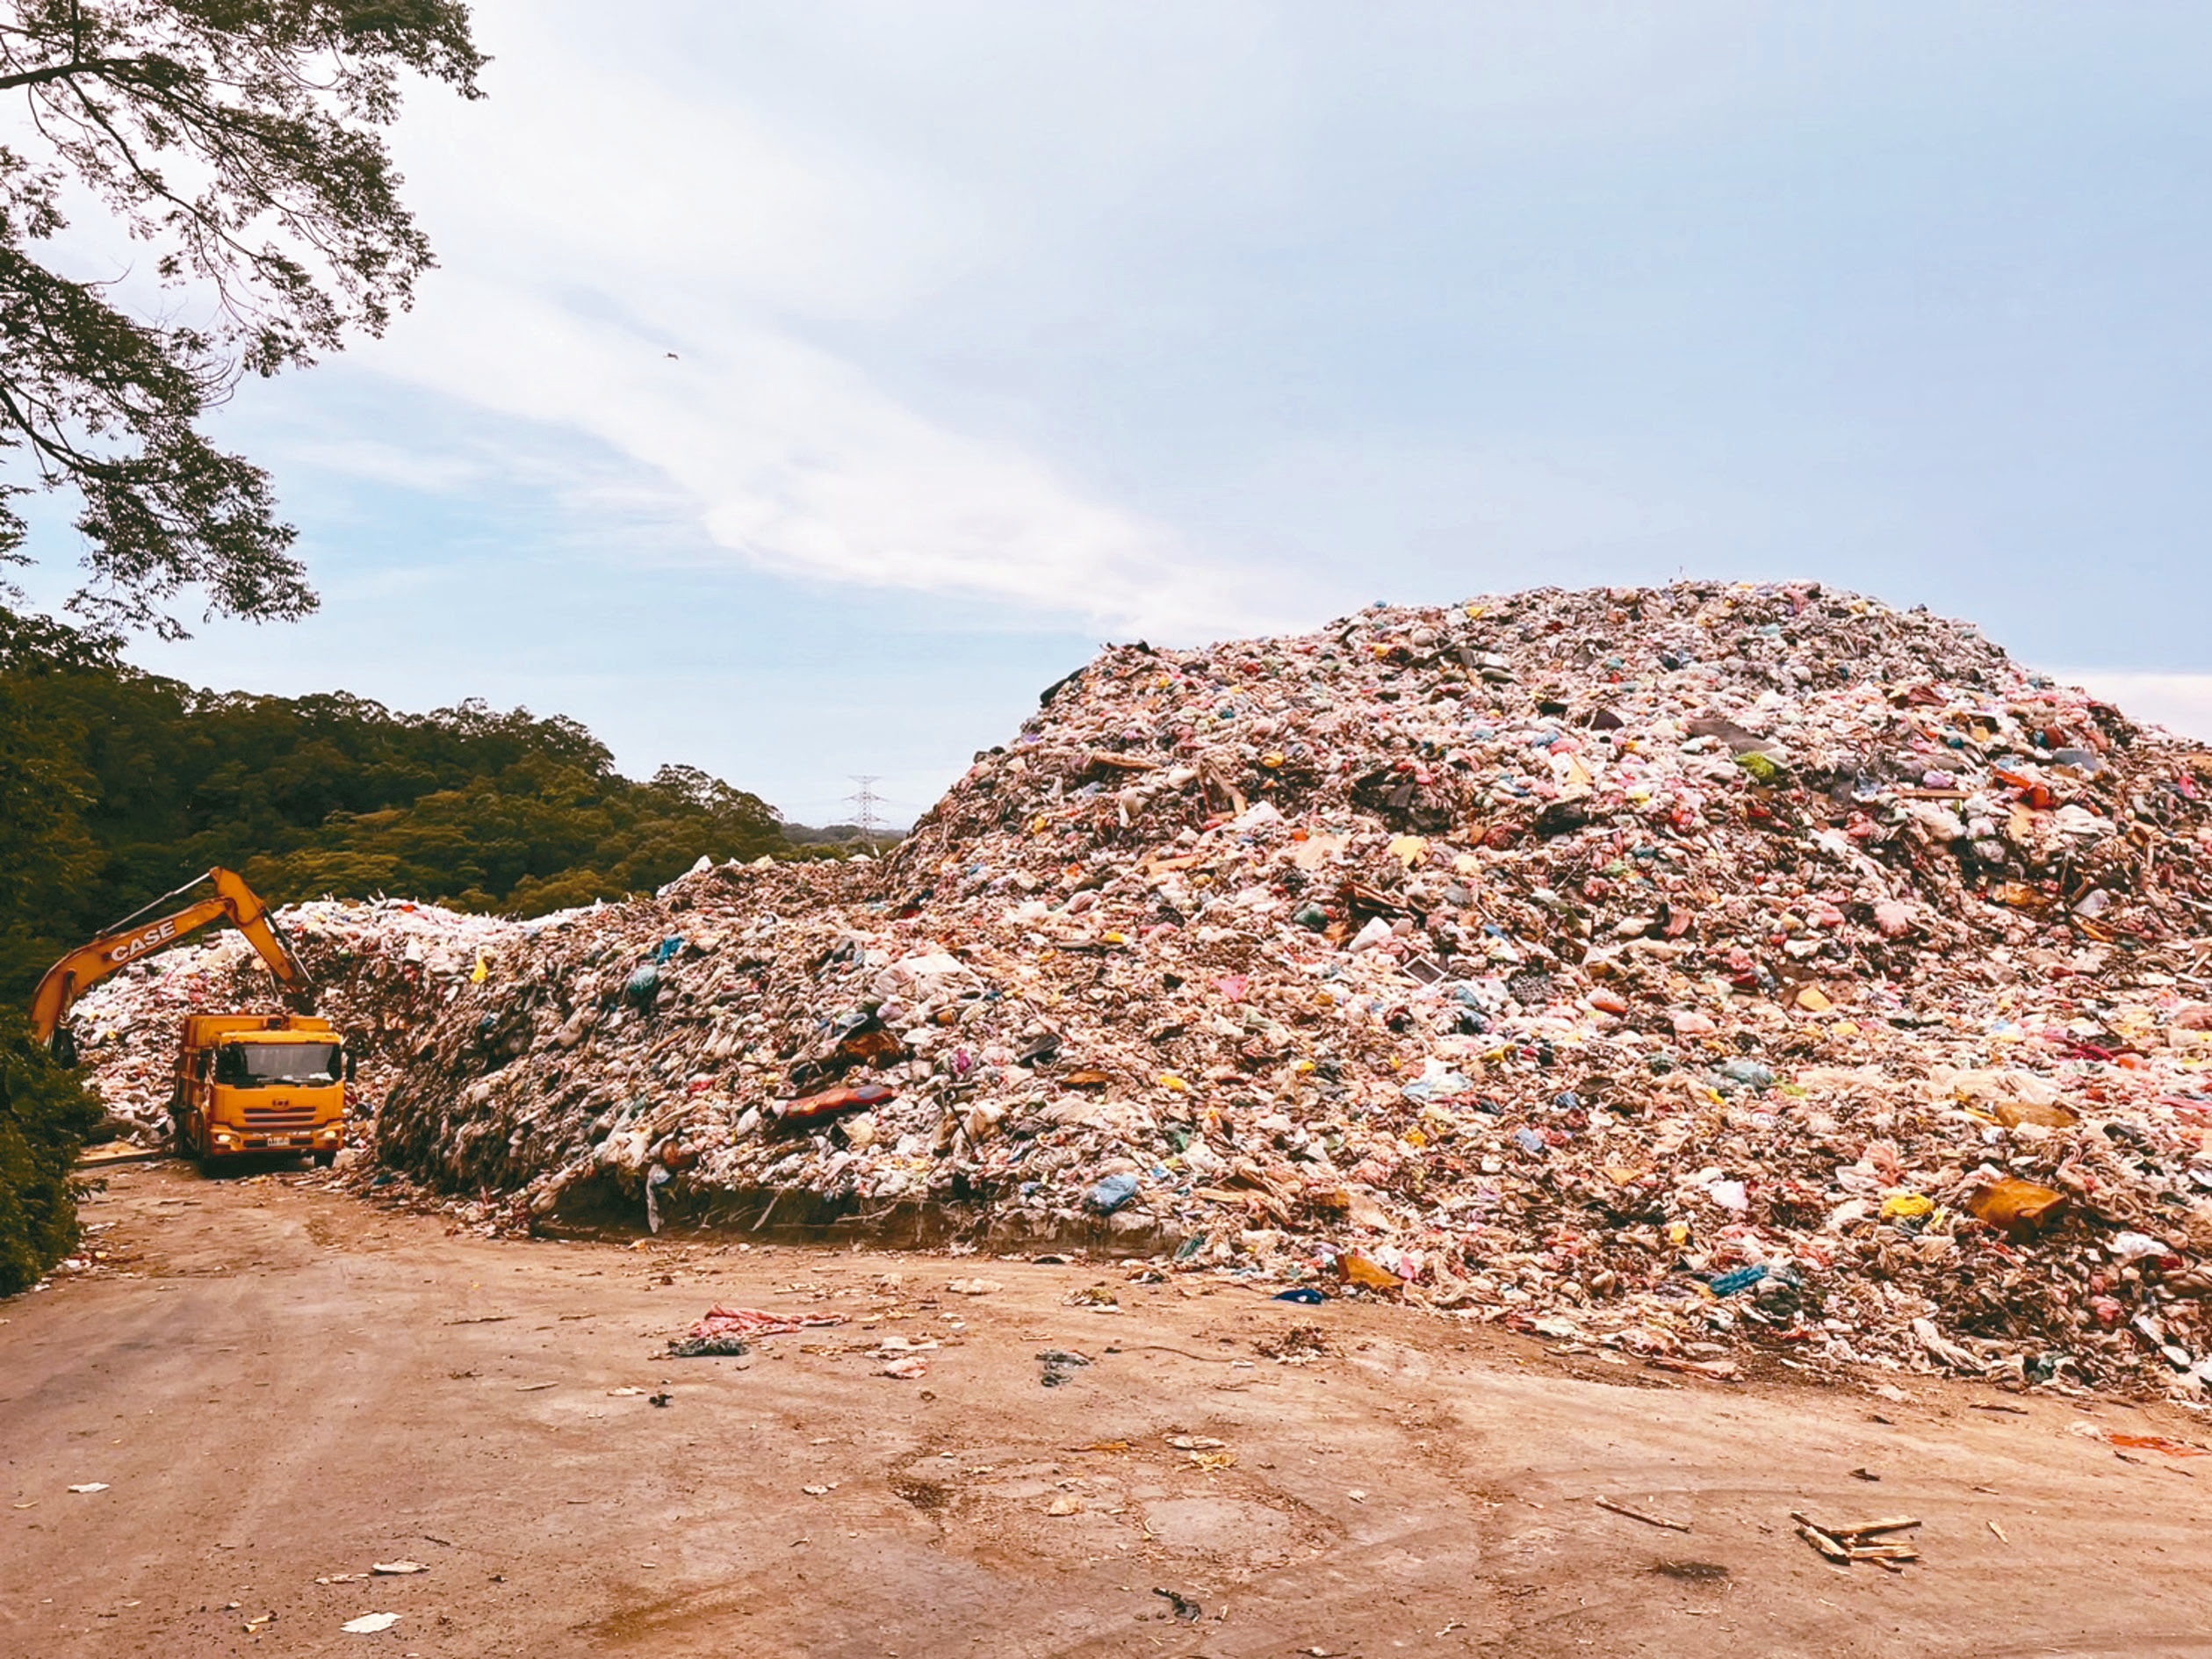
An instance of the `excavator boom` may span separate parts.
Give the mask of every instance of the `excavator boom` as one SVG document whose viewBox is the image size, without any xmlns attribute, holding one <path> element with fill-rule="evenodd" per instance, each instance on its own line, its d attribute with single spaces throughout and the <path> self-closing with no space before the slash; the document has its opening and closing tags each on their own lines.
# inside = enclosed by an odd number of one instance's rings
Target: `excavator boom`
<svg viewBox="0 0 2212 1659">
<path fill-rule="evenodd" d="M 266 905 L 235 872 L 218 868 L 126 918 L 106 934 L 76 949 L 55 963 L 40 981 L 32 1003 L 32 1024 L 38 1040 L 50 1043 L 74 1001 L 96 983 L 134 961 L 174 944 L 213 922 L 227 919 L 244 934 L 267 963 L 290 1001 L 305 1006 L 312 991 L 312 980 L 271 920 Z M 158 919 L 148 920 L 148 913 L 205 885 L 213 885 L 213 892 Z"/>
</svg>

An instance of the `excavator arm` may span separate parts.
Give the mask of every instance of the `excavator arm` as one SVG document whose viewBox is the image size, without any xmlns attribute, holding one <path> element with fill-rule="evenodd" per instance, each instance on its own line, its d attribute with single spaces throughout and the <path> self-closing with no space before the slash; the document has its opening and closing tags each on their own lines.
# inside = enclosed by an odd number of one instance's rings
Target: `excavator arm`
<svg viewBox="0 0 2212 1659">
<path fill-rule="evenodd" d="M 236 873 L 218 868 L 126 918 L 105 934 L 68 953 L 48 970 L 36 988 L 32 1005 L 32 1027 L 40 1042 L 52 1042 L 73 1002 L 92 985 L 131 963 L 181 941 L 212 923 L 227 919 L 244 934 L 270 969 L 291 1005 L 305 1009 L 312 994 L 312 980 L 272 921 L 267 907 Z M 149 921 L 148 914 L 209 884 L 213 892 Z"/>
</svg>

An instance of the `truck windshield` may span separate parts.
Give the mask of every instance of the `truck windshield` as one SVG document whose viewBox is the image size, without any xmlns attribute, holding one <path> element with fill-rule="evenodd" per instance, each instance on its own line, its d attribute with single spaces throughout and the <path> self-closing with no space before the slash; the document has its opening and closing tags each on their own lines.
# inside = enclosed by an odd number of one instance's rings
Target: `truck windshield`
<svg viewBox="0 0 2212 1659">
<path fill-rule="evenodd" d="M 258 1087 L 282 1084 L 325 1085 L 338 1079 L 340 1048 L 334 1044 L 306 1043 L 229 1044 L 223 1049 L 218 1063 L 218 1081 L 238 1086 Z"/>
</svg>

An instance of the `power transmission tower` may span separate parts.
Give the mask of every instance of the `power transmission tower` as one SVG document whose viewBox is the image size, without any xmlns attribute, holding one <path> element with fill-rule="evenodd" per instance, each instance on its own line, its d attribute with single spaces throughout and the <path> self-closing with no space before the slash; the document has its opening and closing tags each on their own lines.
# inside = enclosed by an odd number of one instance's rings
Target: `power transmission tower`
<svg viewBox="0 0 2212 1659">
<path fill-rule="evenodd" d="M 848 799 L 855 809 L 855 822 L 864 839 L 872 841 L 877 838 L 881 827 L 876 810 L 882 803 L 871 786 L 881 779 L 875 775 L 851 775 L 860 787 Z"/>
</svg>

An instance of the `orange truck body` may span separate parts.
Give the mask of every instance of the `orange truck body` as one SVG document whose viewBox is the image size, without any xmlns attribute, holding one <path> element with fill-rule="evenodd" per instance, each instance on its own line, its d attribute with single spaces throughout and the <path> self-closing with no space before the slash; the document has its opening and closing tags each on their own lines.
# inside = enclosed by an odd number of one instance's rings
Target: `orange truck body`
<svg viewBox="0 0 2212 1659">
<path fill-rule="evenodd" d="M 344 1142 L 346 1116 L 345 1062 L 341 1036 L 327 1021 L 305 1015 L 189 1015 L 184 1025 L 176 1066 L 172 1108 L 178 1151 L 205 1161 L 246 1155 L 305 1154 L 328 1167 Z"/>
</svg>

